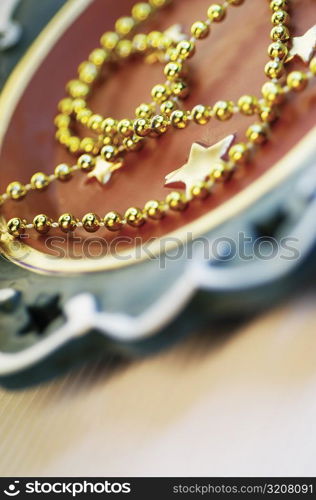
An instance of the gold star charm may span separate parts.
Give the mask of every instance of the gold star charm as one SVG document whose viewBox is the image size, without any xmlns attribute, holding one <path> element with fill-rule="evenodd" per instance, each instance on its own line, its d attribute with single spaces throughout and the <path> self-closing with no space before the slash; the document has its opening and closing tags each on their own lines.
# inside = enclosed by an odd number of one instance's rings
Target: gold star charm
<svg viewBox="0 0 316 500">
<path fill-rule="evenodd" d="M 88 178 L 91 179 L 95 178 L 103 185 L 109 182 L 111 176 L 114 171 L 122 167 L 123 163 L 122 160 L 118 160 L 118 161 L 114 163 L 108 162 L 103 160 L 99 155 L 96 160 L 96 164 L 93 170 L 88 174 Z"/>
<path fill-rule="evenodd" d="M 222 158 L 227 152 L 235 137 L 234 135 L 229 135 L 221 141 L 212 146 L 208 147 L 203 146 L 197 143 L 193 143 L 191 149 L 188 161 L 184 166 L 179 169 L 168 174 L 165 179 L 166 181 L 165 185 L 181 182 L 186 185 L 186 195 L 188 199 L 192 198 L 191 192 L 193 187 L 200 182 L 203 182 L 212 172 L 212 170 L 225 164 L 224 160 Z"/>
<path fill-rule="evenodd" d="M 289 52 L 286 62 L 290 61 L 296 56 L 301 58 L 305 63 L 309 63 L 313 55 L 316 45 L 316 25 L 312 26 L 303 36 L 293 38 L 292 48 Z"/>
<path fill-rule="evenodd" d="M 183 33 L 181 24 L 175 24 L 171 26 L 164 32 L 164 35 L 172 41 L 172 42 L 177 43 L 187 38 L 187 36 Z"/>
</svg>

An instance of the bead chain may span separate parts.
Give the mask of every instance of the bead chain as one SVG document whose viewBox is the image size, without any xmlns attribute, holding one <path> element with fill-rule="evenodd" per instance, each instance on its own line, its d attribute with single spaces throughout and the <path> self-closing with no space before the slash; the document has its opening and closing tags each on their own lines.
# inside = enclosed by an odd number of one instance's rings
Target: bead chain
<svg viewBox="0 0 316 500">
<path fill-rule="evenodd" d="M 284 71 L 276 73 L 272 72 L 270 63 L 266 64 L 265 72 L 273 80 L 264 84 L 262 88 L 263 100 L 259 101 L 251 96 L 244 96 L 238 100 L 238 109 L 246 115 L 258 114 L 263 123 L 255 123 L 248 128 L 246 135 L 249 142 L 236 144 L 229 149 L 229 160 L 223 168 L 213 171 L 208 180 L 194 187 L 189 199 L 181 192 L 174 191 L 169 194 L 164 201 L 151 200 L 147 202 L 143 210 L 135 207 L 129 208 L 123 217 L 117 211 L 111 211 L 102 219 L 94 213 L 87 213 L 81 221 L 70 214 L 63 214 L 56 222 L 43 214 L 37 215 L 31 224 L 17 217 L 10 220 L 7 225 L 7 231 L 13 236 L 17 237 L 24 233 L 26 229 L 34 228 L 41 234 L 45 234 L 53 227 L 58 227 L 65 232 L 72 232 L 78 227 L 82 227 L 89 232 L 95 232 L 101 227 L 105 227 L 111 231 L 118 231 L 126 224 L 136 227 L 143 225 L 147 218 L 154 219 L 161 219 L 168 209 L 179 211 L 184 210 L 193 198 L 205 198 L 210 192 L 217 181 L 225 180 L 232 171 L 238 166 L 246 163 L 249 159 L 249 154 L 255 147 L 264 143 L 268 138 L 268 124 L 278 118 L 275 106 L 282 103 L 289 92 L 299 92 L 305 89 L 310 79 L 316 76 L 316 57 L 311 60 L 308 72 L 294 71 L 289 74 L 285 85 L 281 86 L 276 80 L 282 76 Z M 42 173 L 34 174 L 30 183 L 24 186 L 18 182 L 11 183 L 8 187 L 7 191 L 0 199 L 2 203 L 10 198 L 16 200 L 22 199 L 31 190 L 43 190 L 47 188 L 50 182 L 56 179 L 63 181 L 70 179 L 73 172 L 80 170 L 89 171 L 94 168 L 95 160 L 91 155 L 85 154 L 80 157 L 77 164 L 71 167 L 65 164 L 57 165 L 54 174 L 48 176 Z M 287 54 L 287 47 L 285 43 L 290 39 L 288 29 L 282 24 L 276 24 L 271 33 L 272 42 L 268 51 L 273 63 L 282 64 Z M 273 12 L 272 19 L 274 23 L 288 22 L 288 5 L 286 0 L 272 0 L 269 5 Z M 200 124 L 205 124 L 205 111 L 206 107 L 199 105 L 194 108 L 201 106 L 194 121 Z M 234 5 L 241 4 L 240 0 L 233 3 Z M 282 15 L 279 13 L 282 7 Z"/>
</svg>

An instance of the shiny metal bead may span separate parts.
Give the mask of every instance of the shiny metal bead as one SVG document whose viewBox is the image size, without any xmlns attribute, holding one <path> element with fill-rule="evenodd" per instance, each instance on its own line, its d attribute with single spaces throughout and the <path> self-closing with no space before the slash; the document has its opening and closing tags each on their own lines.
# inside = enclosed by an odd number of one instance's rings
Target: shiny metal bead
<svg viewBox="0 0 316 500">
<path fill-rule="evenodd" d="M 287 0 L 271 0 L 270 3 L 270 9 L 275 12 L 275 11 L 282 10 L 288 10 L 289 8 L 289 1 Z"/>
<path fill-rule="evenodd" d="M 59 226 L 61 230 L 62 231 L 66 233 L 72 232 L 76 229 L 77 225 L 77 220 L 73 215 L 69 213 L 66 213 L 61 215 L 58 221 Z"/>
<path fill-rule="evenodd" d="M 43 214 L 38 214 L 33 220 L 33 224 L 36 231 L 41 234 L 47 234 L 50 230 L 51 229 L 52 221 L 47 215 Z"/>
<path fill-rule="evenodd" d="M 106 161 L 110 162 L 114 160 L 117 157 L 118 153 L 118 148 L 115 146 L 108 144 L 110 145 L 106 145 L 101 149 L 100 154 L 102 158 Z"/>
<path fill-rule="evenodd" d="M 133 122 L 131 120 L 127 119 L 123 119 L 119 121 L 117 125 L 117 130 L 120 135 L 124 137 L 129 137 L 133 136 L 134 132 Z"/>
<path fill-rule="evenodd" d="M 155 9 L 161 8 L 166 5 L 171 1 L 169 0 L 149 0 L 148 4 L 149 3 L 153 8 L 157 8 Z"/>
<path fill-rule="evenodd" d="M 88 154 L 93 152 L 95 147 L 96 143 L 94 139 L 90 137 L 84 137 L 80 142 L 80 149 Z"/>
<path fill-rule="evenodd" d="M 282 62 L 280 61 L 273 60 L 268 62 L 265 66 L 265 74 L 271 79 L 279 79 L 284 73 L 284 66 Z"/>
<path fill-rule="evenodd" d="M 61 113 L 67 115 L 71 115 L 73 111 L 73 100 L 70 98 L 63 98 L 58 104 L 58 109 L 60 112 Z"/>
<path fill-rule="evenodd" d="M 71 120 L 69 115 L 65 114 L 59 114 L 55 117 L 54 122 L 55 126 L 59 128 L 68 128 L 70 124 Z"/>
<path fill-rule="evenodd" d="M 168 100 L 170 93 L 169 89 L 166 85 L 162 84 L 158 84 L 154 86 L 151 92 L 151 95 L 154 101 L 159 103 L 160 104 L 165 101 Z"/>
<path fill-rule="evenodd" d="M 168 130 L 169 122 L 161 115 L 155 115 L 151 120 L 150 124 L 151 130 L 155 133 L 159 135 L 164 133 Z"/>
<path fill-rule="evenodd" d="M 271 105 L 267 104 L 264 100 L 263 102 L 260 102 L 259 107 L 260 105 L 259 111 L 259 115 L 261 120 L 266 123 L 271 123 L 277 119 L 279 115 L 277 109 Z"/>
<path fill-rule="evenodd" d="M 101 115 L 97 114 L 92 114 L 88 120 L 87 125 L 89 129 L 100 134 L 102 133 L 103 129 L 103 118 Z"/>
<path fill-rule="evenodd" d="M 87 213 L 82 219 L 82 223 L 83 227 L 87 232 L 92 233 L 93 233 L 99 230 L 101 221 L 99 217 L 94 213 Z"/>
<path fill-rule="evenodd" d="M 249 151 L 246 144 L 242 143 L 239 143 L 232 146 L 229 151 L 229 156 L 230 160 L 232 160 L 234 164 L 238 165 L 242 165 L 246 163 L 248 161 L 249 157 Z"/>
<path fill-rule="evenodd" d="M 67 84 L 66 89 L 70 96 L 74 98 L 86 98 L 88 95 L 90 90 L 89 86 L 85 83 L 80 81 L 81 80 L 72 80 Z"/>
<path fill-rule="evenodd" d="M 193 23 L 191 27 L 191 34 L 197 39 L 201 39 L 205 38 L 209 35 L 210 29 L 208 25 L 203 21 L 197 21 Z"/>
<path fill-rule="evenodd" d="M 207 14 L 210 21 L 215 22 L 220 22 L 224 20 L 226 16 L 226 9 L 224 5 L 218 4 L 212 4 L 208 9 Z"/>
<path fill-rule="evenodd" d="M 252 115 L 256 113 L 258 109 L 258 101 L 256 97 L 249 95 L 244 95 L 243 97 L 242 95 L 238 101 L 238 107 L 241 113 L 245 115 Z"/>
<path fill-rule="evenodd" d="M 54 173 L 56 178 L 61 181 L 67 181 L 71 178 L 72 174 L 72 170 L 70 166 L 67 164 L 63 163 L 56 166 Z"/>
<path fill-rule="evenodd" d="M 92 115 L 93 114 L 91 110 L 84 108 L 82 109 L 80 109 L 77 113 L 77 118 L 79 122 L 83 125 L 87 125 L 89 119 Z"/>
<path fill-rule="evenodd" d="M 127 58 L 132 54 L 133 50 L 133 45 L 131 41 L 129 40 L 120 40 L 117 45 L 115 49 L 116 54 L 120 57 L 118 58 L 125 59 Z"/>
<path fill-rule="evenodd" d="M 131 152 L 135 152 L 140 150 L 143 146 L 143 142 L 141 138 L 136 136 L 131 136 L 133 137 L 128 137 L 123 139 L 123 145 L 126 150 Z"/>
<path fill-rule="evenodd" d="M 209 190 L 208 189 L 207 182 L 202 181 L 193 186 L 191 190 L 191 194 L 192 198 L 204 200 L 209 194 Z"/>
<path fill-rule="evenodd" d="M 90 53 L 89 57 L 89 61 L 96 65 L 99 69 L 109 58 L 109 52 L 102 48 L 96 48 Z"/>
<path fill-rule="evenodd" d="M 193 117 L 194 122 L 200 125 L 204 125 L 208 123 L 211 118 L 211 108 L 200 104 L 201 105 L 197 105 L 192 109 L 191 113 L 192 119 Z"/>
<path fill-rule="evenodd" d="M 182 40 L 177 44 L 176 51 L 177 57 L 184 60 L 187 59 L 191 58 L 194 54 L 196 49 L 194 42 L 189 40 Z"/>
<path fill-rule="evenodd" d="M 173 82 L 172 83 L 171 88 L 173 95 L 179 98 L 180 99 L 185 99 L 189 94 L 190 89 L 189 88 L 188 84 L 183 80 L 180 79 Z"/>
<path fill-rule="evenodd" d="M 180 63 L 176 62 L 168 62 L 164 69 L 164 73 L 167 79 L 171 81 L 173 81 L 179 77 L 181 73 L 182 69 L 182 65 Z"/>
<path fill-rule="evenodd" d="M 105 119 L 104 120 L 102 124 L 102 130 L 104 134 L 112 137 L 117 134 L 117 120 L 114 119 L 110 117 Z"/>
<path fill-rule="evenodd" d="M 27 190 L 25 186 L 21 183 L 19 181 L 15 181 L 10 183 L 7 187 L 6 192 L 9 197 L 13 200 L 19 200 L 23 199 L 26 195 L 27 194 Z"/>
<path fill-rule="evenodd" d="M 214 105 L 213 109 L 214 115 L 218 120 L 223 121 L 230 119 L 233 115 L 234 103 L 231 101 L 219 101 Z"/>
<path fill-rule="evenodd" d="M 114 50 L 120 39 L 119 35 L 115 32 L 111 31 L 108 31 L 103 34 L 100 40 L 100 43 L 103 48 L 110 52 Z"/>
<path fill-rule="evenodd" d="M 274 104 L 278 104 L 282 103 L 285 97 L 283 90 L 283 88 L 278 83 L 272 82 L 267 82 L 263 85 L 262 90 L 262 94 L 265 99 L 268 103 Z"/>
<path fill-rule="evenodd" d="M 185 194 L 177 191 L 172 191 L 172 192 L 168 194 L 166 198 L 166 202 L 170 209 L 176 211 L 181 211 L 185 210 L 188 204 Z"/>
<path fill-rule="evenodd" d="M 90 172 L 95 167 L 96 163 L 95 159 L 92 155 L 88 154 L 84 154 L 80 156 L 77 161 L 77 164 L 80 169 L 85 172 Z"/>
<path fill-rule="evenodd" d="M 293 71 L 288 75 L 287 80 L 287 84 L 290 89 L 295 91 L 297 92 L 302 91 L 307 87 L 308 83 L 308 78 L 306 74 L 306 73 L 299 71 Z"/>
<path fill-rule="evenodd" d="M 90 85 L 95 82 L 99 74 L 99 71 L 97 66 L 93 63 L 89 61 L 84 61 L 84 62 L 80 64 L 78 70 L 78 74 L 80 81 L 86 84 Z"/>
<path fill-rule="evenodd" d="M 166 210 L 166 206 L 164 202 L 162 201 L 155 200 L 151 200 L 146 203 L 146 204 L 144 208 L 144 211 L 147 216 L 152 219 L 157 220 L 161 219 L 165 216 Z"/>
<path fill-rule="evenodd" d="M 135 113 L 137 118 L 149 118 L 153 115 L 155 111 L 153 107 L 150 103 L 141 103 L 136 109 Z"/>
<path fill-rule="evenodd" d="M 150 123 L 147 119 L 143 118 L 138 118 L 140 119 L 135 120 L 134 125 L 134 131 L 136 135 L 141 137 L 145 137 L 150 134 L 151 130 L 150 127 Z"/>
<path fill-rule="evenodd" d="M 274 11 L 274 12 L 271 18 L 271 21 L 273 25 L 278 25 L 283 24 L 285 25 L 289 23 L 290 18 L 288 12 L 280 9 L 281 10 Z"/>
<path fill-rule="evenodd" d="M 150 4 L 146 2 L 139 2 L 134 5 L 132 9 L 132 16 L 136 22 L 142 22 L 148 19 L 148 18 L 152 12 L 152 8 Z"/>
<path fill-rule="evenodd" d="M 279 25 L 274 27 L 273 27 L 270 33 L 270 36 L 273 41 L 286 41 L 290 39 L 290 35 L 289 31 L 287 27 L 283 25 Z"/>
<path fill-rule="evenodd" d="M 244 0 L 227 0 L 230 5 L 234 6 L 238 6 L 244 3 Z"/>
<path fill-rule="evenodd" d="M 160 105 L 160 110 L 162 114 L 168 117 L 170 116 L 172 112 L 176 109 L 176 105 L 174 101 L 168 100 L 166 101 Z"/>
<path fill-rule="evenodd" d="M 315 77 L 316 73 L 316 57 L 313 57 L 309 65 L 309 68 L 311 72 Z"/>
<path fill-rule="evenodd" d="M 32 177 L 30 182 L 32 187 L 32 189 L 42 191 L 46 189 L 48 187 L 49 183 L 49 176 L 42 172 L 36 172 Z"/>
<path fill-rule="evenodd" d="M 183 129 L 187 127 L 189 123 L 189 118 L 187 112 L 182 110 L 177 110 L 173 111 L 170 117 L 170 120 L 173 127 L 179 129 Z"/>
<path fill-rule="evenodd" d="M 276 41 L 269 45 L 268 49 L 268 53 L 271 58 L 274 59 L 279 58 L 280 60 L 284 60 L 288 54 L 288 49 L 286 45 L 280 41 Z"/>
<path fill-rule="evenodd" d="M 25 233 L 26 225 L 25 221 L 17 217 L 10 219 L 7 224 L 7 229 L 10 235 L 15 236 L 13 237 L 18 237 Z"/>
<path fill-rule="evenodd" d="M 125 214 L 124 218 L 129 225 L 133 227 L 138 227 L 142 226 L 145 222 L 144 214 L 143 213 L 141 209 L 136 207 L 130 207 L 125 213 Z"/>
<path fill-rule="evenodd" d="M 104 224 L 106 228 L 110 231 L 119 231 L 123 226 L 123 219 L 121 215 L 117 212 L 116 211 L 112 211 L 108 213 L 107 213 L 104 218 Z"/>
<path fill-rule="evenodd" d="M 148 47 L 148 40 L 147 35 L 140 33 L 139 33 L 135 35 L 132 40 L 132 44 L 133 50 L 139 53 L 144 53 L 147 51 Z"/>
<path fill-rule="evenodd" d="M 262 124 L 258 123 L 254 123 L 256 124 L 253 124 L 248 128 L 246 132 L 246 136 L 249 140 L 251 143 L 255 144 L 260 145 L 266 142 L 268 138 L 268 131 L 266 126 Z"/>
<path fill-rule="evenodd" d="M 133 30 L 135 26 L 135 22 L 133 18 L 129 16 L 124 16 L 126 17 L 121 17 L 116 21 L 115 25 L 115 29 L 118 34 L 122 36 L 126 36 L 127 35 Z"/>
</svg>

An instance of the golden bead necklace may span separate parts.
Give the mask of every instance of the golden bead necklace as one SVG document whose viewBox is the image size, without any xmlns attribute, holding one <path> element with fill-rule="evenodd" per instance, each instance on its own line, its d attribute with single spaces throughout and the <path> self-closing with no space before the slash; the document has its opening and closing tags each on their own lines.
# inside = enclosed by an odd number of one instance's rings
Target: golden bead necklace
<svg viewBox="0 0 316 500">
<path fill-rule="evenodd" d="M 316 76 L 316 57 L 312 58 L 316 40 L 316 27 L 311 28 L 304 36 L 291 39 L 289 31 L 285 24 L 289 21 L 288 0 L 271 0 L 270 5 L 273 27 L 271 33 L 272 44 L 269 46 L 268 53 L 271 59 L 265 67 L 265 73 L 272 80 L 265 83 L 262 88 L 263 100 L 247 95 L 241 97 L 236 105 L 226 101 L 221 101 L 212 108 L 202 105 L 195 106 L 192 111 L 168 110 L 166 105 L 164 114 L 154 116 L 151 121 L 160 122 L 160 133 L 165 132 L 170 124 L 179 129 L 184 128 L 191 122 L 204 125 L 213 117 L 222 120 L 228 119 L 238 111 L 246 115 L 257 115 L 260 121 L 251 125 L 246 132 L 246 143 L 232 144 L 235 136 L 230 136 L 208 149 L 193 143 L 188 163 L 166 177 L 167 184 L 179 180 L 186 184 L 186 193 L 171 191 L 164 201 L 150 200 L 143 209 L 132 207 L 127 210 L 124 216 L 115 211 L 111 211 L 103 218 L 93 213 L 88 213 L 80 220 L 68 213 L 61 215 L 58 221 L 54 221 L 44 214 L 37 215 L 31 224 L 16 216 L 7 223 L 7 231 L 14 237 L 18 237 L 28 229 L 35 228 L 38 233 L 45 234 L 52 228 L 58 227 L 64 232 L 71 232 L 82 226 L 87 232 L 95 232 L 102 226 L 111 231 L 118 231 L 126 224 L 139 228 L 149 219 L 161 219 L 169 209 L 180 211 L 185 209 L 190 201 L 196 198 L 205 198 L 212 190 L 215 183 L 227 179 L 238 166 L 247 163 L 255 149 L 268 140 L 269 126 L 278 116 L 276 106 L 283 103 L 289 93 L 303 91 L 311 79 Z M 93 172 L 98 166 L 98 162 L 108 162 L 114 170 L 122 165 L 115 155 L 110 155 L 111 144 L 107 144 L 103 147 L 108 149 L 103 152 L 103 158 L 86 153 L 80 156 L 75 166 L 65 164 L 57 165 L 54 174 L 49 176 L 40 172 L 33 175 L 29 185 L 25 186 L 18 182 L 10 183 L 6 192 L 1 198 L 2 203 L 9 199 L 18 200 L 24 198 L 29 190 L 45 190 L 53 180 L 66 181 L 70 179 L 75 171 Z M 219 4 L 212 4 L 208 10 L 208 22 L 200 21 L 193 23 L 191 31 L 194 39 L 180 41 L 176 47 L 169 47 L 165 74 L 170 82 L 175 81 L 170 72 L 172 67 L 176 79 L 178 76 L 176 68 L 170 64 L 179 63 L 180 48 L 183 60 L 194 54 L 195 39 L 204 38 L 208 35 L 210 23 L 222 21 L 225 16 L 227 5 L 241 5 L 244 0 L 232 0 Z M 298 55 L 310 68 L 306 71 L 293 71 L 288 74 L 285 83 L 277 82 L 285 73 L 284 63 Z M 148 118 L 136 118 L 132 125 L 136 135 L 139 120 L 145 121 L 150 133 L 154 130 L 148 124 Z M 62 101 L 66 108 L 69 103 L 73 114 L 73 103 L 83 98 L 74 96 L 73 101 Z M 291 40 L 293 45 L 289 51 L 288 44 Z M 170 102 L 168 97 L 160 105 Z M 68 116 L 63 107 L 62 116 Z M 228 160 L 222 160 L 227 153 Z M 165 2 L 160 0 L 160 6 Z"/>
</svg>

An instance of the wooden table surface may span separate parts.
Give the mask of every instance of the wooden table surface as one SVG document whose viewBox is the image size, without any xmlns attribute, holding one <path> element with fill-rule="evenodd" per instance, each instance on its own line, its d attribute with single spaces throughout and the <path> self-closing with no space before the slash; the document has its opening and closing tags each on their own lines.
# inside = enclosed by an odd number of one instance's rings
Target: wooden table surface
<svg viewBox="0 0 316 500">
<path fill-rule="evenodd" d="M 315 312 L 315 293 L 309 292 L 243 326 L 232 334 L 214 341 L 207 333 L 198 334 L 169 351 L 154 357 L 123 365 L 111 360 L 103 360 L 50 384 L 16 393 L 0 389 L 0 475 L 74 476 L 314 476 L 316 472 L 315 458 L 316 446 L 315 422 L 316 418 Z"/>
</svg>

